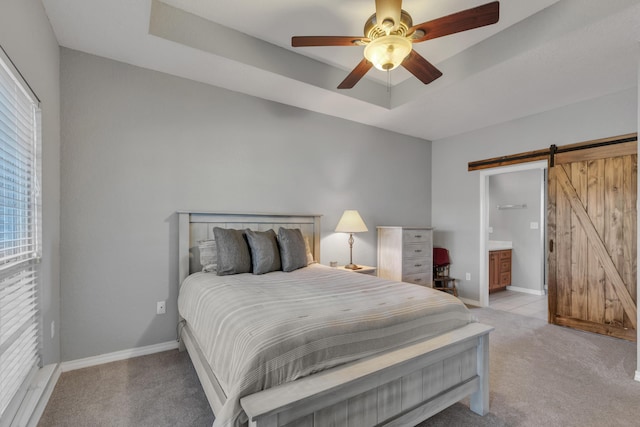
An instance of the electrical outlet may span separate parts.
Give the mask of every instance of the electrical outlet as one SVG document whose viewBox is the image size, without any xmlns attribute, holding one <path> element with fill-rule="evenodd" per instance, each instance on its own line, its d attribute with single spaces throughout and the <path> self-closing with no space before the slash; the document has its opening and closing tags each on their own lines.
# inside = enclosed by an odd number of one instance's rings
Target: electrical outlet
<svg viewBox="0 0 640 427">
<path fill-rule="evenodd" d="M 51 324 L 51 339 L 53 339 L 55 335 L 55 321 L 52 321 Z"/>
<path fill-rule="evenodd" d="M 166 301 L 158 301 L 157 304 L 157 314 L 165 314 L 166 312 Z"/>
<path fill-rule="evenodd" d="M 466 273 L 465 276 L 465 280 L 470 281 L 471 279 L 471 275 L 470 273 Z"/>
</svg>

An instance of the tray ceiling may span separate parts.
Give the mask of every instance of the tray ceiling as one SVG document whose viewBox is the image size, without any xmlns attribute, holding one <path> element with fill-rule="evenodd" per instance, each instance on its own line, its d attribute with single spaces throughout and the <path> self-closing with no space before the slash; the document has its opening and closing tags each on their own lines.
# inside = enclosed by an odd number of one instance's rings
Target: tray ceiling
<svg viewBox="0 0 640 427">
<path fill-rule="evenodd" d="M 251 95 L 429 140 L 435 140 L 637 86 L 638 44 L 640 37 L 640 0 L 610 0 L 603 2 L 576 0 L 502 0 L 500 23 L 413 46 L 445 74 L 426 87 L 401 68 L 391 72 L 391 86 L 387 87 L 387 74 L 373 69 L 353 90 L 337 90 L 336 86 L 362 58 L 362 47 L 290 48 L 292 35 L 361 35 L 365 21 L 375 10 L 374 0 L 324 1 L 272 0 L 267 2 L 220 0 L 42 0 L 58 40 L 63 46 Z M 483 4 L 489 0 L 405 0 L 403 6 L 418 23 Z"/>
</svg>

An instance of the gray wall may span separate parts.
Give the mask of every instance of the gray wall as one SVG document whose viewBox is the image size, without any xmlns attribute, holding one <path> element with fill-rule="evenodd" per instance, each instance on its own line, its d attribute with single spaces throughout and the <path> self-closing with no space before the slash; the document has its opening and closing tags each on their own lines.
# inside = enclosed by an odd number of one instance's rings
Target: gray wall
<svg viewBox="0 0 640 427">
<path fill-rule="evenodd" d="M 62 122 L 62 360 L 70 360 L 173 340 L 176 336 L 177 308 L 177 229 L 176 210 L 191 209 L 248 212 L 322 213 L 322 263 L 349 261 L 347 235 L 332 233 L 344 209 L 358 209 L 370 231 L 355 236 L 354 261 L 361 264 L 376 265 L 376 225 L 430 225 L 431 146 L 429 142 L 294 108 L 62 48 L 61 64 Z M 155 315 L 156 301 L 167 299 L 167 315 Z"/>
<path fill-rule="evenodd" d="M 58 331 L 51 337 L 51 322 L 55 322 L 57 330 L 60 324 L 60 262 L 59 253 L 60 231 L 60 109 L 59 66 L 60 57 L 58 45 L 40 0 L 1 0 L 0 5 L 0 43 L 41 101 L 42 115 L 42 151 L 43 255 L 39 273 L 42 286 L 41 305 L 44 327 L 42 354 L 44 365 L 60 361 L 60 343 Z"/>
<path fill-rule="evenodd" d="M 459 282 L 461 296 L 470 300 L 479 301 L 480 191 L 480 173 L 467 171 L 468 162 L 545 148 L 553 144 L 562 145 L 623 134 L 637 132 L 638 108 L 638 92 L 636 87 L 618 93 L 590 100 L 465 134 L 432 142 L 432 221 L 435 228 L 434 242 L 450 249 L 452 259 L 451 274 L 455 277 L 463 277 L 466 272 L 471 273 L 471 280 Z"/>
<path fill-rule="evenodd" d="M 532 170 L 499 174 L 489 176 L 489 225 L 494 230 L 489 235 L 489 240 L 511 241 L 513 246 L 512 257 L 512 286 L 539 291 L 543 290 L 542 264 L 544 257 L 540 234 L 542 225 L 541 216 L 543 169 Z M 527 205 L 522 209 L 498 209 L 498 205 Z M 530 227 L 532 222 L 538 222 L 538 230 Z"/>
</svg>

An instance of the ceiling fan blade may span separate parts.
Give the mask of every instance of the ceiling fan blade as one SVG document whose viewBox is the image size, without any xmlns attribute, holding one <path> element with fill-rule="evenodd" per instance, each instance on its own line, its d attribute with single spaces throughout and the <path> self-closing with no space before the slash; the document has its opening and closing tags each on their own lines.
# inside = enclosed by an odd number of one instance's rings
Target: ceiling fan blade
<svg viewBox="0 0 640 427">
<path fill-rule="evenodd" d="M 395 29 L 401 22 L 401 12 L 402 0 L 375 0 L 376 10 L 376 22 L 378 26 L 388 31 Z M 384 24 L 386 20 L 388 24 Z"/>
<path fill-rule="evenodd" d="M 373 64 L 366 59 L 363 59 L 339 85 L 337 89 L 349 89 L 354 87 L 368 71 L 372 68 Z"/>
<path fill-rule="evenodd" d="M 369 39 L 361 36 L 350 37 L 346 36 L 293 36 L 291 42 L 292 47 L 326 46 L 360 46 L 369 42 Z"/>
<path fill-rule="evenodd" d="M 420 31 L 425 34 L 421 36 L 413 39 L 414 43 L 437 38 L 464 31 L 496 23 L 499 19 L 499 0 L 494 2 L 459 12 L 427 22 L 413 26 L 409 32 Z"/>
<path fill-rule="evenodd" d="M 440 71 L 423 57 L 414 50 L 412 50 L 402 63 L 402 66 L 410 72 L 417 78 L 425 84 L 428 84 L 442 76 L 442 72 Z"/>
</svg>

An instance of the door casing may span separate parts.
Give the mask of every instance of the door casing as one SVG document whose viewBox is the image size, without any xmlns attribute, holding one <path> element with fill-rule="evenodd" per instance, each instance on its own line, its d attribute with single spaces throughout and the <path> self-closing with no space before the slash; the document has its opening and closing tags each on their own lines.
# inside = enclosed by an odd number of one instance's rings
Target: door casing
<svg viewBox="0 0 640 427">
<path fill-rule="evenodd" d="M 548 160 L 543 160 L 512 165 L 480 170 L 480 234 L 479 238 L 480 244 L 479 271 L 479 305 L 486 308 L 489 304 L 488 268 L 489 212 L 488 190 L 489 192 L 489 176 L 506 173 L 540 169 L 545 171 L 548 167 Z M 542 199 L 540 217 L 540 237 L 539 241 L 542 249 L 541 253 L 545 254 L 544 247 L 545 242 L 546 220 L 546 184 L 543 180 L 541 183 L 541 195 Z M 545 265 L 547 256 L 543 256 L 540 262 L 541 275 L 546 285 Z"/>
</svg>

